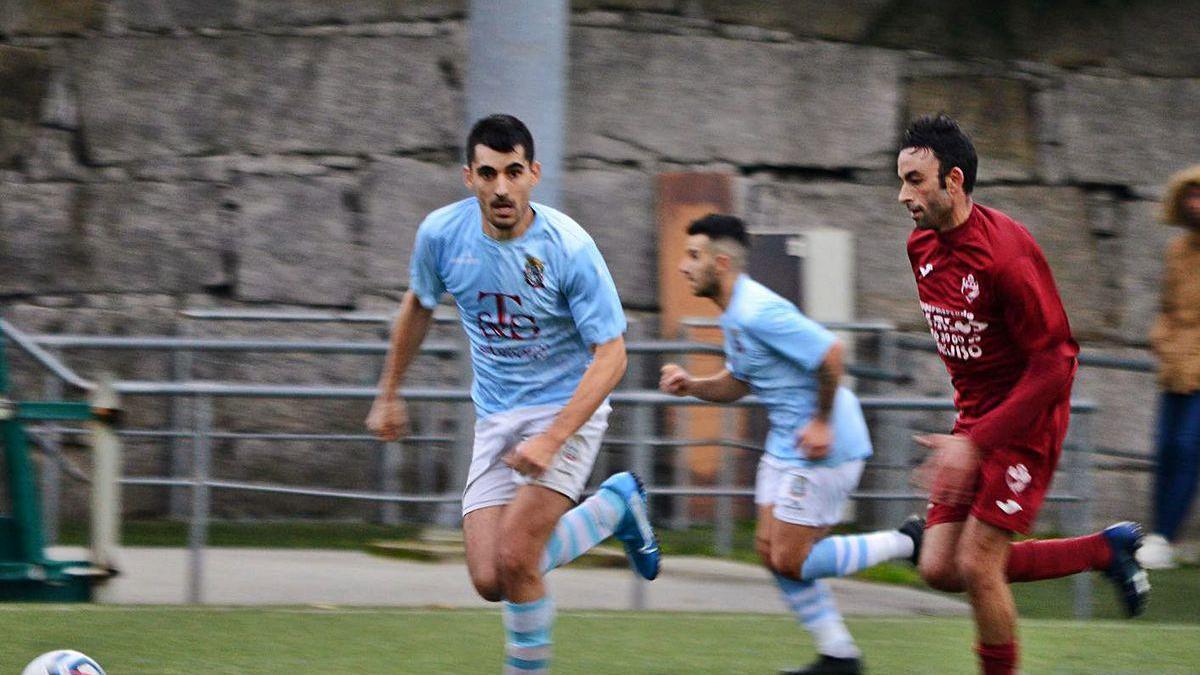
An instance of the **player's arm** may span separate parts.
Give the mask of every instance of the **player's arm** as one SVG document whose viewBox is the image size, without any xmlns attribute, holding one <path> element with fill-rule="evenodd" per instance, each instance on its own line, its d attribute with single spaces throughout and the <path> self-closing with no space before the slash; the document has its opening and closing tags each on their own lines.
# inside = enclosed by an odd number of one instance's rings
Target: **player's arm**
<svg viewBox="0 0 1200 675">
<path fill-rule="evenodd" d="M 399 437 L 407 423 L 407 416 L 403 402 L 397 395 L 397 391 L 409 366 L 418 352 L 431 324 L 433 311 L 423 306 L 414 292 L 410 291 L 403 296 L 398 314 L 393 323 L 387 355 L 379 381 L 379 391 L 366 421 L 367 427 L 382 440 L 392 441 Z"/>
<path fill-rule="evenodd" d="M 538 476 L 548 468 L 562 445 L 588 421 L 624 376 L 627 365 L 627 357 L 623 335 L 594 347 L 592 360 L 572 396 L 545 431 L 521 442 L 503 461 L 520 473 L 532 476 Z"/>
<path fill-rule="evenodd" d="M 831 448 L 833 437 L 831 419 L 837 392 L 844 370 L 843 357 L 844 349 L 840 341 L 835 340 L 828 348 L 816 372 L 818 387 L 817 410 L 812 420 L 798 431 L 797 440 L 799 446 L 805 450 L 806 457 L 810 459 L 822 459 L 827 456 Z"/>
<path fill-rule="evenodd" d="M 1078 347 L 1071 335 L 1068 321 L 1048 266 L 1044 259 L 1027 256 L 1010 262 L 999 270 L 994 280 L 1010 335 L 1027 355 L 1027 365 L 1008 397 L 998 406 L 984 415 L 968 434 L 978 448 L 985 451 L 1003 444 L 1013 429 L 1027 428 L 1052 402 L 1070 388 L 1075 370 Z"/>
<path fill-rule="evenodd" d="M 817 409 L 813 418 L 796 432 L 797 449 L 808 459 L 819 460 L 828 456 L 833 444 L 833 431 L 831 420 L 837 392 L 843 372 L 843 348 L 834 334 L 792 307 L 780 307 L 757 317 L 748 328 L 759 339 L 784 358 L 804 370 L 814 374 L 818 382 Z"/>
<path fill-rule="evenodd" d="M 703 378 L 693 377 L 688 371 L 677 364 L 669 363 L 662 367 L 659 387 L 661 391 L 678 396 L 692 396 L 707 401 L 721 403 L 733 402 L 747 395 L 751 390 L 746 383 L 736 378 L 728 369 L 724 369 L 718 374 Z"/>
</svg>

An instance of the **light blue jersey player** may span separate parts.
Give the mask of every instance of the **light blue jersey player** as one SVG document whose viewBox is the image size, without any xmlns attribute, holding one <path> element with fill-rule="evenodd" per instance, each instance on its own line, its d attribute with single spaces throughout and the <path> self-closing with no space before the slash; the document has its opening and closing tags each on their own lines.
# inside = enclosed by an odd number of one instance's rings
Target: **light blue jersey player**
<svg viewBox="0 0 1200 675">
<path fill-rule="evenodd" d="M 723 310 L 720 322 L 724 335 L 725 368 L 715 376 L 695 377 L 676 364 L 664 365 L 660 386 L 667 393 L 729 403 L 753 392 L 767 409 L 770 426 L 756 477 L 755 499 L 759 510 L 755 543 L 762 561 L 775 575 L 786 602 L 815 640 L 820 658 L 806 668 L 784 672 L 796 674 L 857 673 L 862 671 L 861 654 L 847 630 L 822 577 L 844 576 L 889 559 L 906 558 L 915 561 L 923 523 L 914 517 L 899 529 L 859 535 L 826 537 L 831 526 L 839 523 L 851 492 L 856 488 L 872 446 L 859 402 L 852 392 L 840 386 L 843 347 L 833 334 L 806 317 L 792 304 L 743 273 L 749 238 L 740 219 L 726 215 L 709 215 L 689 225 L 687 249 L 680 266 L 695 295 L 710 298 Z"/>
<path fill-rule="evenodd" d="M 432 212 L 419 227 L 411 263 L 411 282 L 396 319 L 376 401 L 367 420 L 368 427 L 385 441 L 399 438 L 407 417 L 397 390 L 428 329 L 434 309 L 445 291 L 453 296 L 470 343 L 474 377 L 472 395 L 476 409 L 473 455 L 463 499 L 463 527 L 469 574 L 478 593 L 488 601 L 502 601 L 506 633 L 505 673 L 543 673 L 549 670 L 554 607 L 541 578 L 612 535 L 623 541 L 633 569 L 648 580 L 657 577 L 660 553 L 649 523 L 641 481 L 628 471 L 610 476 L 595 495 L 577 505 L 600 447 L 610 411 L 607 398 L 626 370 L 625 319 L 611 276 L 594 242 L 572 218 L 528 199 L 542 169 L 534 159 L 533 138 L 523 123 L 509 115 L 493 115 L 477 122 L 468 136 L 464 182 L 475 196 Z"/>
</svg>

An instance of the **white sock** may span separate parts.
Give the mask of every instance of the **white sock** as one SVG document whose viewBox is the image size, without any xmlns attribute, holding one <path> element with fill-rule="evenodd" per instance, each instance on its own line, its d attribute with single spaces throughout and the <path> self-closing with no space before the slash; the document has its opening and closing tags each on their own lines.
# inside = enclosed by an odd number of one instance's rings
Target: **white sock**
<svg viewBox="0 0 1200 675">
<path fill-rule="evenodd" d="M 799 581 L 775 574 L 786 603 L 792 610 L 797 619 L 813 637 L 816 644 L 818 653 L 837 658 L 859 658 L 861 654 L 847 628 L 834 602 L 832 594 L 827 585 L 821 581 Z"/>
</svg>

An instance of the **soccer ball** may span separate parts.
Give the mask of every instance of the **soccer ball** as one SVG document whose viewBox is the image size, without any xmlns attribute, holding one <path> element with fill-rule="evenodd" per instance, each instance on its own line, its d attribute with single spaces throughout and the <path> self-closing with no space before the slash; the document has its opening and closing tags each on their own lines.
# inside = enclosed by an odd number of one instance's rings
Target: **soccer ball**
<svg viewBox="0 0 1200 675">
<path fill-rule="evenodd" d="M 22 675 L 105 675 L 103 668 L 95 661 L 89 657 L 79 652 L 71 650 L 56 650 L 44 654 L 36 658 L 22 671 Z"/>
</svg>

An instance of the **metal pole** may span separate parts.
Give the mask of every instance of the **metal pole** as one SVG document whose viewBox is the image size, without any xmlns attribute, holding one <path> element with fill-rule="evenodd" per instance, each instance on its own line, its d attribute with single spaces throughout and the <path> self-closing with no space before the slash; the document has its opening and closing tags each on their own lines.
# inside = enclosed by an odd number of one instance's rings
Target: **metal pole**
<svg viewBox="0 0 1200 675">
<path fill-rule="evenodd" d="M 379 488 L 382 493 L 395 493 L 400 491 L 399 476 L 403 455 L 402 442 L 383 442 L 380 449 L 380 473 Z M 383 502 L 380 506 L 379 516 L 382 524 L 392 526 L 398 525 L 400 521 L 400 505 L 395 502 Z"/>
<path fill-rule="evenodd" d="M 169 474 L 173 477 L 183 477 L 189 474 L 189 459 L 185 439 L 180 437 L 169 440 Z M 193 358 L 192 351 L 174 351 L 171 355 L 170 377 L 173 382 L 185 382 L 191 380 Z M 169 514 L 172 519 L 183 520 L 188 509 L 188 497 L 186 489 L 181 487 L 169 488 Z M 187 427 L 188 413 L 188 397 L 173 397 L 170 402 L 170 424 L 173 429 L 183 429 Z"/>
<path fill-rule="evenodd" d="M 733 549 L 734 513 L 734 505 L 732 496 L 720 496 L 715 499 L 715 511 L 714 548 L 719 555 L 727 556 L 731 554 Z M 719 454 L 718 477 L 718 486 L 722 489 L 732 489 L 734 481 L 734 467 L 736 456 L 732 448 L 721 446 L 717 449 Z M 722 410 L 723 426 L 726 431 L 734 428 L 734 420 L 733 409 L 726 408 Z"/>
<path fill-rule="evenodd" d="M 635 443 L 632 448 L 631 465 L 632 470 L 639 475 L 646 484 L 653 484 L 653 465 L 649 441 L 653 436 L 653 410 L 650 406 L 639 404 L 634 404 L 633 409 L 632 430 Z M 631 577 L 631 593 L 630 608 L 636 610 L 642 610 L 646 608 L 646 581 L 635 573 Z"/>
<path fill-rule="evenodd" d="M 1083 535 L 1090 531 L 1092 516 L 1092 485 L 1091 466 L 1092 462 L 1091 413 L 1086 412 L 1073 415 L 1070 431 L 1074 432 L 1075 440 L 1068 448 L 1073 456 L 1070 463 L 1072 492 L 1081 499 L 1072 510 L 1077 512 L 1073 535 Z M 1092 574 L 1075 574 L 1073 581 L 1074 597 L 1073 604 L 1076 619 L 1090 619 L 1093 613 L 1092 602 Z"/>
<path fill-rule="evenodd" d="M 468 7 L 467 33 L 468 45 L 466 100 L 467 128 L 482 117 L 496 113 L 509 113 L 519 118 L 529 127 L 534 139 L 535 159 L 542 164 L 541 181 L 534 191 L 535 200 L 556 208 L 561 206 L 567 89 L 567 50 L 570 10 L 568 0 L 471 0 Z"/>
<path fill-rule="evenodd" d="M 58 423 L 50 422 L 47 426 L 48 432 L 45 437 L 46 446 L 51 451 L 43 457 L 41 478 L 42 490 L 42 505 L 44 540 L 47 545 L 57 544 L 59 532 L 61 483 L 62 440 Z M 48 374 L 43 377 L 44 398 L 49 401 L 63 400 L 62 381 L 57 377 Z"/>
<path fill-rule="evenodd" d="M 89 423 L 92 431 L 93 456 L 91 521 L 90 525 L 91 535 L 92 563 L 98 568 L 115 571 L 120 568 L 119 558 L 121 505 L 120 476 L 122 460 L 120 441 L 112 426 L 120 409 L 120 403 L 110 381 L 101 379 L 91 397 L 91 404 L 95 419 Z M 109 586 L 100 584 L 95 591 L 95 601 L 104 602 L 111 600 Z"/>
<path fill-rule="evenodd" d="M 209 502 L 210 492 L 209 482 L 211 462 L 210 440 L 213 418 L 211 397 L 198 395 L 193 401 L 194 421 L 191 519 L 189 529 L 189 553 L 188 600 L 189 604 L 199 604 L 203 602 L 204 549 L 206 545 L 210 506 Z"/>
</svg>

